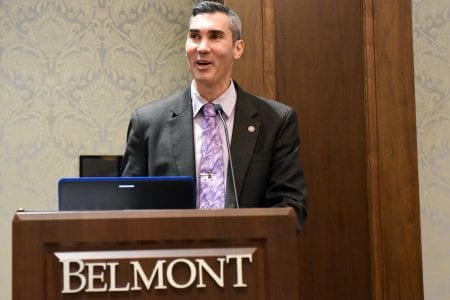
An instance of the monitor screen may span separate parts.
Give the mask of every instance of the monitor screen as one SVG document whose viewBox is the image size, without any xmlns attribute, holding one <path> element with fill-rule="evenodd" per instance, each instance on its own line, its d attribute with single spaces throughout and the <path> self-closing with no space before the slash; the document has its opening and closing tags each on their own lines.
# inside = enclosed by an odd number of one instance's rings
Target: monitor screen
<svg viewBox="0 0 450 300">
<path fill-rule="evenodd" d="M 120 155 L 80 155 L 79 160 L 79 177 L 117 177 L 121 176 L 122 161 L 123 157 Z"/>
<path fill-rule="evenodd" d="M 167 177 L 94 177 L 72 178 L 63 178 L 58 181 L 58 192 L 59 210 L 118 210 L 141 209 L 184 209 L 195 208 L 195 184 L 192 177 L 181 176 Z"/>
</svg>

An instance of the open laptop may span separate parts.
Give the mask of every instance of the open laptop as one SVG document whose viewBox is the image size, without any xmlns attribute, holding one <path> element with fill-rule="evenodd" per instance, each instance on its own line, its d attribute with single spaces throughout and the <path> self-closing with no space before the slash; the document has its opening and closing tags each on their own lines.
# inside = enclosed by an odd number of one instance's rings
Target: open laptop
<svg viewBox="0 0 450 300">
<path fill-rule="evenodd" d="M 78 211 L 83 210 L 120 210 L 143 209 L 191 209 L 196 207 L 195 202 L 195 184 L 192 177 L 177 176 L 173 177 L 95 177 L 63 178 L 58 181 L 58 204 L 59 210 L 64 211 L 74 210 Z"/>
</svg>

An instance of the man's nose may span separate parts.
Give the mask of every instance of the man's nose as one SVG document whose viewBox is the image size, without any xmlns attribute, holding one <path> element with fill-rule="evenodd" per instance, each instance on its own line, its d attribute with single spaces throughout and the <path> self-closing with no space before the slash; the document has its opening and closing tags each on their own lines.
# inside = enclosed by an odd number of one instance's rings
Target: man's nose
<svg viewBox="0 0 450 300">
<path fill-rule="evenodd" d="M 205 38 L 201 40 L 197 48 L 197 52 L 203 53 L 211 51 L 210 50 L 210 48 L 208 39 Z"/>
</svg>

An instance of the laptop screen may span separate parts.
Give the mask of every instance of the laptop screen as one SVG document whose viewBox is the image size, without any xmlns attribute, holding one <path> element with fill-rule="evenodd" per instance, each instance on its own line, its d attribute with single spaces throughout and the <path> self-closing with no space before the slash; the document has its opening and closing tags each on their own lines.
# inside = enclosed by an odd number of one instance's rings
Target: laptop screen
<svg viewBox="0 0 450 300">
<path fill-rule="evenodd" d="M 192 177 L 177 176 L 173 177 L 98 177 L 64 178 L 60 179 L 58 183 L 58 204 L 59 210 L 63 211 L 76 210 L 117 210 L 140 209 L 191 209 L 196 207 L 195 202 L 195 184 Z"/>
</svg>

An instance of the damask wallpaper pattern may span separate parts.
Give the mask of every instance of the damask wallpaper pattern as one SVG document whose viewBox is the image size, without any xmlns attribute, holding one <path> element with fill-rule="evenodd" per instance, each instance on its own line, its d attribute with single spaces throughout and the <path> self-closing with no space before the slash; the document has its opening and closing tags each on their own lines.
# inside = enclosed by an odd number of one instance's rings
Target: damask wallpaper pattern
<svg viewBox="0 0 450 300">
<path fill-rule="evenodd" d="M 14 211 L 20 207 L 30 210 L 42 210 L 55 209 L 57 205 L 57 182 L 60 177 L 78 176 L 78 155 L 83 154 L 123 154 L 128 120 L 133 109 L 147 102 L 169 94 L 187 85 L 190 80 L 184 54 L 184 44 L 191 6 L 196 0 L 1 0 L 0 5 L 0 230 L 4 245 L 0 249 L 0 299 L 9 299 L 11 287 L 11 222 Z"/>
<path fill-rule="evenodd" d="M 11 217 L 19 206 L 31 210 L 56 208 L 56 183 L 59 177 L 77 175 L 79 154 L 122 154 L 128 119 L 133 108 L 181 88 L 189 82 L 183 49 L 189 11 L 194 0 L 1 0 L 0 5 L 0 233 L 4 244 L 0 249 L 0 299 L 10 299 L 11 280 Z M 450 3 L 446 0 L 413 0 L 413 18 L 418 146 L 425 299 L 445 300 L 450 293 L 450 164 Z"/>
<path fill-rule="evenodd" d="M 413 0 L 413 19 L 416 101 L 420 192 L 423 262 L 425 299 L 434 300 L 448 300 L 450 293 L 450 0 Z"/>
</svg>

